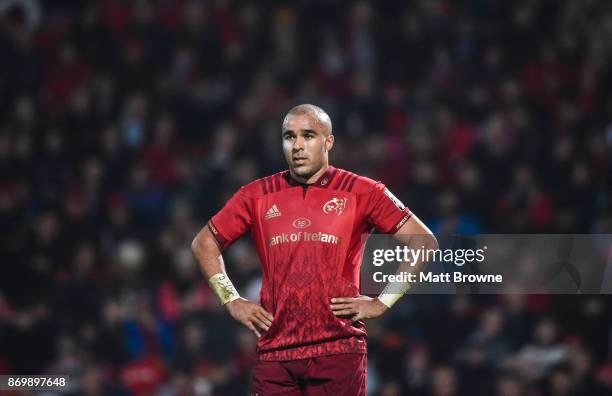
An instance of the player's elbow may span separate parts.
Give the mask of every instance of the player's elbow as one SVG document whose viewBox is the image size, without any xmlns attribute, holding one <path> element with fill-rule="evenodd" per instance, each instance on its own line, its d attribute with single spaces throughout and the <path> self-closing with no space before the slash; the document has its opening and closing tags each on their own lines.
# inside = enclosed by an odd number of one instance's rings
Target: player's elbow
<svg viewBox="0 0 612 396">
<path fill-rule="evenodd" d="M 419 219 L 415 219 L 415 230 L 414 234 L 422 236 L 419 240 L 420 240 L 426 249 L 436 250 L 440 247 L 436 237 L 432 231 Z"/>
<path fill-rule="evenodd" d="M 428 235 L 427 242 L 427 249 L 435 250 L 439 249 L 439 244 L 437 240 L 437 239 L 433 233 L 431 233 Z"/>
<path fill-rule="evenodd" d="M 424 223 L 419 220 L 417 226 L 419 229 L 419 234 L 423 235 L 423 243 L 427 249 L 437 250 L 439 248 L 439 244 L 435 235 Z"/>
<path fill-rule="evenodd" d="M 205 227 L 196 235 L 192 241 L 191 245 L 191 249 L 194 255 L 196 255 L 204 250 L 205 250 L 206 245 L 205 240 L 206 239 L 205 232 L 206 227 Z"/>
<path fill-rule="evenodd" d="M 194 254 L 195 254 L 199 251 L 201 243 L 200 240 L 200 236 L 201 232 L 194 237 L 194 238 L 191 243 L 191 249 L 193 253 Z"/>
<path fill-rule="evenodd" d="M 200 253 L 219 253 L 219 248 L 217 244 L 209 230 L 206 225 L 193 239 L 191 245 L 191 249 L 194 255 L 198 255 Z"/>
</svg>

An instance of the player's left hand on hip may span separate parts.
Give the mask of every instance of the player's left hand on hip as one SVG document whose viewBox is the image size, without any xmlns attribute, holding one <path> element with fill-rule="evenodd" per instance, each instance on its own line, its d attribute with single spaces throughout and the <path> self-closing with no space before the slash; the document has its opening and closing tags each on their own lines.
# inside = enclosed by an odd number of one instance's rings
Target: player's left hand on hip
<svg viewBox="0 0 612 396">
<path fill-rule="evenodd" d="M 350 316 L 353 322 L 363 319 L 367 319 L 376 318 L 385 313 L 388 307 L 377 299 L 366 296 L 361 296 L 357 297 L 337 297 L 331 299 L 331 309 L 335 316 Z"/>
</svg>

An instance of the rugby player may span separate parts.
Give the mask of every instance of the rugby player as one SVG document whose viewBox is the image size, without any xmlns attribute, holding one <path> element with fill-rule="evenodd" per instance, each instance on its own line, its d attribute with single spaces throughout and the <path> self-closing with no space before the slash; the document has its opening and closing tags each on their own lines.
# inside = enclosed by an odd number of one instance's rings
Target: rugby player
<svg viewBox="0 0 612 396">
<path fill-rule="evenodd" d="M 282 146 L 288 169 L 243 186 L 201 230 L 192 243 L 193 252 L 211 286 L 234 319 L 248 327 L 257 337 L 257 358 L 252 377 L 252 395 L 308 395 L 327 394 L 366 395 L 367 356 L 365 319 L 377 318 L 385 313 L 403 294 L 384 292 L 376 298 L 360 295 L 359 279 L 364 237 L 374 230 L 397 236 L 430 235 L 428 249 L 437 247 L 430 230 L 381 183 L 330 165 L 328 158 L 335 142 L 330 117 L 319 107 L 309 104 L 293 107 L 285 117 L 282 126 Z M 221 253 L 248 231 L 254 243 L 262 266 L 262 285 L 259 303 L 240 297 L 226 272 Z"/>
</svg>

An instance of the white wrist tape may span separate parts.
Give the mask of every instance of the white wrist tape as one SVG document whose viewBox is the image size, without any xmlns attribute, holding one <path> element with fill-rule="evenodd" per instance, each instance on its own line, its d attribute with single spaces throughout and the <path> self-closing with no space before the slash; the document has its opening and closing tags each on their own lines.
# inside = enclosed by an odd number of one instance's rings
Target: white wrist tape
<svg viewBox="0 0 612 396">
<path fill-rule="evenodd" d="M 209 283 L 211 287 L 215 292 L 223 305 L 224 305 L 241 297 L 234 286 L 228 276 L 222 273 L 218 273 L 209 278 Z"/>
<path fill-rule="evenodd" d="M 378 299 L 385 305 L 389 308 L 390 308 L 404 295 L 400 294 L 389 294 L 383 293 L 378 296 Z"/>
<path fill-rule="evenodd" d="M 392 286 L 388 284 L 378 297 L 379 300 L 389 308 L 390 308 L 402 297 L 407 293 L 411 286 L 409 283 L 405 283 L 400 286 L 402 287 L 398 289 L 397 285 Z M 395 290 L 391 291 L 392 288 L 393 288 Z"/>
</svg>

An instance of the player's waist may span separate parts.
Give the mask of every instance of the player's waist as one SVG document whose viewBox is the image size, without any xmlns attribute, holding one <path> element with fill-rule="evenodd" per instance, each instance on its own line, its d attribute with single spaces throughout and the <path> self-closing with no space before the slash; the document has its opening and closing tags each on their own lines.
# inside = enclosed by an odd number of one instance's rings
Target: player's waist
<svg viewBox="0 0 612 396">
<path fill-rule="evenodd" d="M 365 335 L 353 335 L 346 338 L 337 339 L 318 342 L 305 345 L 287 346 L 275 347 L 271 345 L 260 346 L 258 341 L 257 352 L 257 359 L 267 361 L 276 361 L 293 360 L 338 354 L 351 353 L 367 353 L 367 344 Z"/>
</svg>

